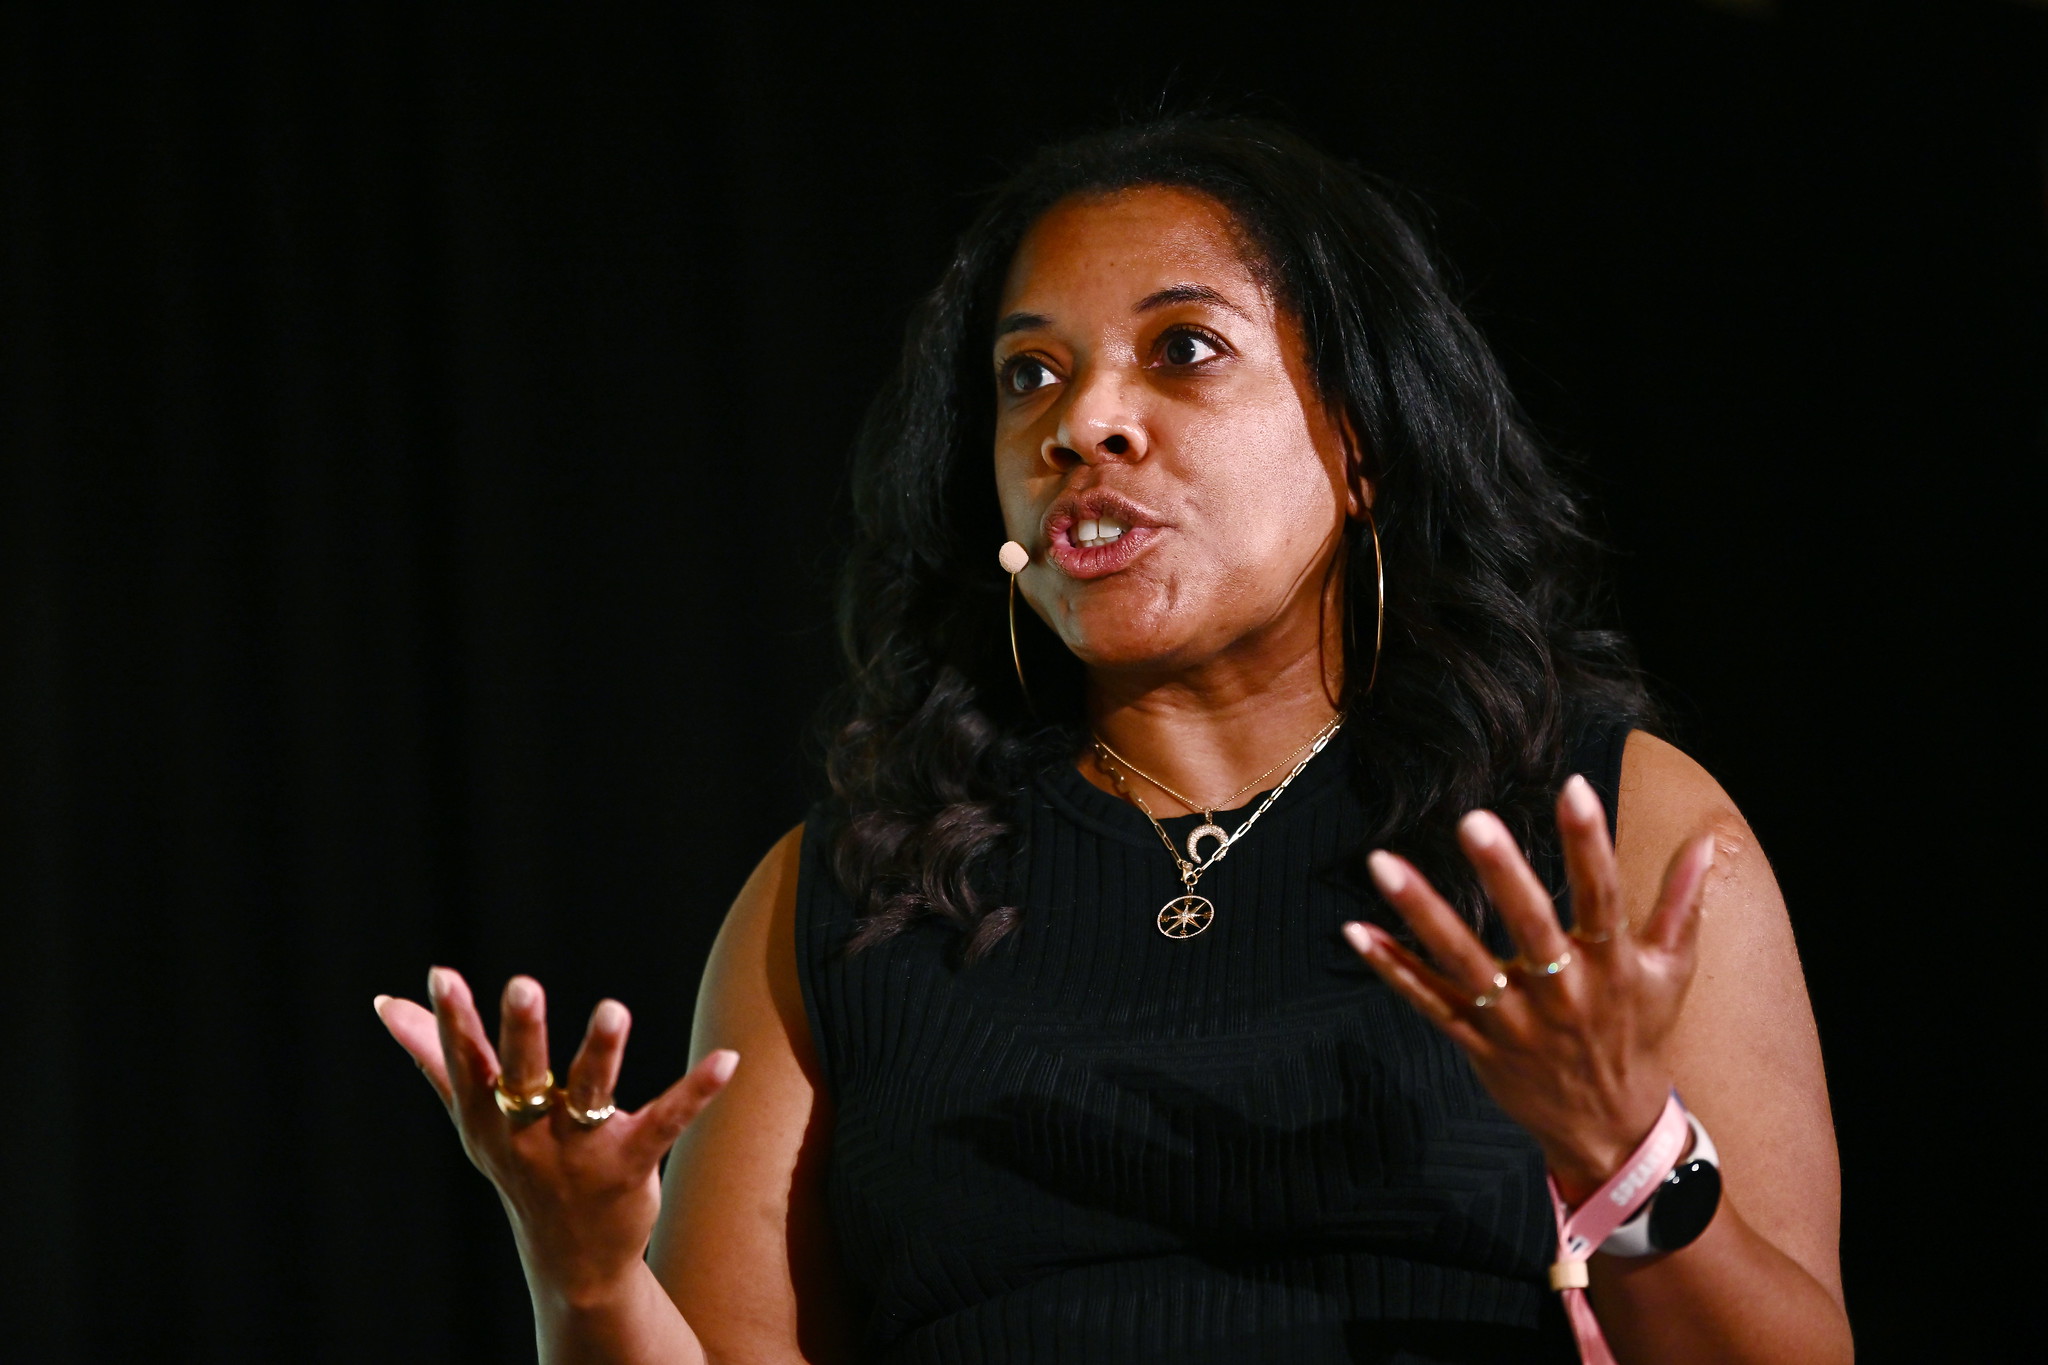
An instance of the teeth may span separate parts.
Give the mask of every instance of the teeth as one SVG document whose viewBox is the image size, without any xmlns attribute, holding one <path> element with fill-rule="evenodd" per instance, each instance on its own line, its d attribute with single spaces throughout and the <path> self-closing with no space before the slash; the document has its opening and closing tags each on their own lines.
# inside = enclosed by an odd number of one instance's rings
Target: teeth
<svg viewBox="0 0 2048 1365">
<path fill-rule="evenodd" d="M 1121 522 L 1111 516 L 1092 519 L 1085 519 L 1076 523 L 1072 532 L 1074 543 L 1083 548 L 1097 548 L 1113 543 L 1124 534 L 1127 529 Z"/>
</svg>

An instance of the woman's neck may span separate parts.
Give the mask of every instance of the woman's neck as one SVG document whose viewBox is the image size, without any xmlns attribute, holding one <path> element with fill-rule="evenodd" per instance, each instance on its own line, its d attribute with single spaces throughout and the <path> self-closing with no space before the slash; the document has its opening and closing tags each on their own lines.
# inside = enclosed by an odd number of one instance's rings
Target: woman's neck
<svg viewBox="0 0 2048 1365">
<path fill-rule="evenodd" d="M 1284 777 L 1287 764 L 1335 717 L 1342 692 L 1342 640 L 1319 639 L 1317 631 L 1291 649 L 1254 648 L 1241 657 L 1219 659 L 1200 668 L 1168 675 L 1090 674 L 1088 689 L 1089 718 L 1095 735 L 1138 771 L 1125 774 L 1132 788 L 1161 817 L 1208 809 L 1234 809 Z M 1092 748 L 1077 761 L 1081 773 L 1102 790 L 1118 795 L 1115 780 Z M 1270 779 L 1236 795 L 1244 785 L 1270 773 Z M 1168 787 L 1190 800 L 1177 800 Z"/>
</svg>

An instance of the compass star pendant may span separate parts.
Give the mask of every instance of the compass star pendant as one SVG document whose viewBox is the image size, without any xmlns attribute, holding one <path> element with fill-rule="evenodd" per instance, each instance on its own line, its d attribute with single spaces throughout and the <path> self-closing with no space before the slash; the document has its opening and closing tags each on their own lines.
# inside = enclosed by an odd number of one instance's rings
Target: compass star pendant
<svg viewBox="0 0 2048 1365">
<path fill-rule="evenodd" d="M 1158 929 L 1168 938 L 1185 939 L 1200 933 L 1208 927 L 1214 916 L 1214 907 L 1207 898 L 1190 893 L 1176 898 L 1161 908 L 1157 918 Z"/>
</svg>

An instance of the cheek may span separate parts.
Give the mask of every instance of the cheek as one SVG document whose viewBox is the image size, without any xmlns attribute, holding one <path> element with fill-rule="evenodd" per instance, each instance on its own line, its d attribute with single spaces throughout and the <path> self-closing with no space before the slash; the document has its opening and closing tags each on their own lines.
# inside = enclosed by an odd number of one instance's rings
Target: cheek
<svg viewBox="0 0 2048 1365">
<path fill-rule="evenodd" d="M 1203 538 L 1214 560 L 1237 576 L 1254 572 L 1283 573 L 1313 559 L 1342 514 L 1328 471 L 1299 409 L 1291 403 L 1279 409 L 1250 407 L 1212 415 L 1190 424 L 1181 447 L 1188 453 L 1189 471 L 1208 525 Z"/>
<path fill-rule="evenodd" d="M 1036 454 L 1036 446 L 1021 436 L 999 430 L 994 444 L 993 465 L 996 488 L 1005 525 L 1012 538 L 1028 537 L 1038 520 L 1044 499 L 1045 476 L 1049 471 Z"/>
</svg>

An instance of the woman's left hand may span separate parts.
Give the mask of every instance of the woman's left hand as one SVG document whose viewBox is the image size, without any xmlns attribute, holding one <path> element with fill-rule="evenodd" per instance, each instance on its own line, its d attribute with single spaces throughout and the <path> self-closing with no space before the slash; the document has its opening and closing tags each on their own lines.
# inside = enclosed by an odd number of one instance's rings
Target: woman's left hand
<svg viewBox="0 0 2048 1365">
<path fill-rule="evenodd" d="M 1655 908 L 1637 932 L 1629 923 L 1602 807 L 1588 783 L 1575 775 L 1558 798 L 1558 821 L 1576 916 L 1574 931 L 1563 931 L 1549 895 L 1496 815 L 1476 810 L 1461 821 L 1458 838 L 1520 954 L 1510 963 L 1499 963 L 1453 909 L 1408 862 L 1384 851 L 1371 854 L 1375 882 L 1436 962 L 1427 965 L 1383 930 L 1359 922 L 1345 926 L 1348 939 L 1381 976 L 1462 1047 L 1493 1099 L 1537 1139 L 1562 1197 L 1573 1207 L 1604 1183 L 1648 1135 L 1674 1082 L 1663 1052 L 1694 971 L 1700 902 L 1715 848 L 1712 835 L 1683 844 L 1668 867 Z"/>
</svg>

